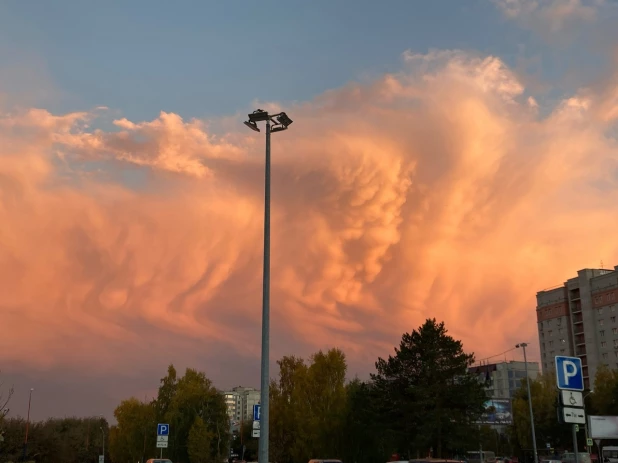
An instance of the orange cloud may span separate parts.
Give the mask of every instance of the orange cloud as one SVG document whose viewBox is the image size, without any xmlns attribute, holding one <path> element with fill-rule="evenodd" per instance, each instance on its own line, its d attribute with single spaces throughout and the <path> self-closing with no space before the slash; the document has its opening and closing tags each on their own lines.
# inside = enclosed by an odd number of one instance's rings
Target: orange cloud
<svg viewBox="0 0 618 463">
<path fill-rule="evenodd" d="M 272 314 L 274 356 L 335 345 L 344 348 L 355 362 L 370 362 L 389 351 L 402 333 L 414 329 L 428 316 L 445 320 L 450 331 L 481 357 L 505 350 L 518 341 L 536 341 L 535 291 L 562 282 L 580 268 L 618 260 L 618 246 L 610 233 L 618 224 L 615 212 L 618 148 L 608 133 L 615 119 L 591 89 L 566 99 L 545 117 L 539 117 L 535 102 L 511 70 L 497 57 L 479 57 L 457 52 L 432 52 L 427 55 L 405 54 L 406 69 L 366 85 L 353 84 L 327 93 L 310 102 L 285 108 L 295 122 L 288 132 L 273 134 Z M 4 318 L 0 344 L 3 360 L 37 368 L 66 367 L 122 369 L 149 362 L 156 340 L 164 337 L 178 353 L 216 345 L 258 356 L 261 292 L 263 137 L 244 130 L 239 117 L 237 131 L 216 135 L 204 121 L 185 121 L 177 114 L 164 113 L 150 122 L 115 121 L 116 131 L 92 130 L 97 114 L 88 112 L 55 116 L 42 109 L 3 114 L 0 125 L 0 288 Z M 136 185 L 118 175 L 137 170 L 145 179 Z"/>
</svg>

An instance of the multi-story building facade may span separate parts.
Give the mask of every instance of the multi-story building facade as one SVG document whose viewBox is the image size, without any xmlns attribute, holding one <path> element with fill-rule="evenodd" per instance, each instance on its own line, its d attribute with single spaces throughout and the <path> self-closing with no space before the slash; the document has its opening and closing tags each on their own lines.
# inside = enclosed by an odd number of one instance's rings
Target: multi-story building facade
<svg viewBox="0 0 618 463">
<path fill-rule="evenodd" d="M 566 281 L 563 285 L 537 292 L 537 319 L 542 368 L 544 372 L 554 372 L 554 357 L 559 355 L 578 356 L 582 360 L 585 388 L 592 389 L 598 367 L 603 363 L 613 369 L 618 368 L 618 265 L 613 270 L 601 269 L 582 269 L 577 272 L 577 276 Z"/>
<path fill-rule="evenodd" d="M 237 386 L 230 391 L 226 391 L 223 393 L 228 409 L 228 415 L 232 422 L 253 421 L 253 406 L 260 403 L 260 391 L 253 388 Z"/>
<path fill-rule="evenodd" d="M 485 383 L 488 395 L 491 399 L 512 399 L 515 393 L 521 387 L 521 380 L 526 377 L 525 363 L 521 361 L 507 361 L 499 363 L 485 364 L 470 368 L 470 372 L 479 376 L 479 379 Z M 535 380 L 540 371 L 538 362 L 528 362 L 528 378 Z"/>
</svg>

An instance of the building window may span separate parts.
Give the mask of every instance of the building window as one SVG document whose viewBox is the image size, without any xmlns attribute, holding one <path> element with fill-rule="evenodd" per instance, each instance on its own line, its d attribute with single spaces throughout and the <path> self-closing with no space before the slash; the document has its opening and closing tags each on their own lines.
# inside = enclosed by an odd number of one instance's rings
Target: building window
<svg viewBox="0 0 618 463">
<path fill-rule="evenodd" d="M 618 348 L 618 340 L 614 340 L 614 347 L 617 348 Z"/>
<path fill-rule="evenodd" d="M 560 335 L 561 335 L 565 333 L 565 329 L 564 328 L 560 328 L 558 331 Z"/>
<path fill-rule="evenodd" d="M 603 353 L 602 356 L 605 361 L 608 357 L 608 353 Z"/>
<path fill-rule="evenodd" d="M 601 341 L 601 346 L 602 348 L 606 348 L 607 344 L 604 340 L 602 343 Z"/>
<path fill-rule="evenodd" d="M 599 308 L 598 310 L 597 308 L 598 315 L 602 315 L 603 311 L 603 308 Z"/>
<path fill-rule="evenodd" d="M 554 342 L 555 341 L 549 341 L 549 346 L 552 347 Z"/>
<path fill-rule="evenodd" d="M 598 322 L 599 326 L 603 326 L 604 324 L 604 319 L 600 319 Z"/>
<path fill-rule="evenodd" d="M 562 354 L 566 353 L 565 352 L 565 349 L 561 349 L 560 352 Z"/>
<path fill-rule="evenodd" d="M 549 330 L 548 333 L 549 336 L 552 336 L 552 330 Z"/>
<path fill-rule="evenodd" d="M 560 319 L 559 317 L 557 320 L 557 325 L 560 326 L 562 321 L 561 317 Z"/>
<path fill-rule="evenodd" d="M 545 352 L 543 354 L 544 359 L 545 358 L 547 357 L 547 356 Z"/>
<path fill-rule="evenodd" d="M 541 333 L 541 338 L 544 339 L 544 334 L 546 333 L 542 332 Z"/>
<path fill-rule="evenodd" d="M 611 317 L 611 322 L 614 323 L 616 322 L 616 317 L 614 316 Z"/>
<path fill-rule="evenodd" d="M 551 351 L 550 353 L 550 357 L 551 355 L 552 357 L 555 355 L 555 351 Z"/>
<path fill-rule="evenodd" d="M 604 337 L 605 332 L 606 331 L 602 330 L 599 332 L 601 337 Z"/>
<path fill-rule="evenodd" d="M 562 343 L 566 343 L 566 340 L 564 339 L 560 339 L 561 344 Z"/>
<path fill-rule="evenodd" d="M 614 306 L 612 306 L 611 309 L 612 312 L 615 312 L 616 311 L 616 307 Z"/>
<path fill-rule="evenodd" d="M 612 334 L 616 335 L 617 333 L 618 335 L 618 328 L 613 328 L 612 330 Z"/>
</svg>

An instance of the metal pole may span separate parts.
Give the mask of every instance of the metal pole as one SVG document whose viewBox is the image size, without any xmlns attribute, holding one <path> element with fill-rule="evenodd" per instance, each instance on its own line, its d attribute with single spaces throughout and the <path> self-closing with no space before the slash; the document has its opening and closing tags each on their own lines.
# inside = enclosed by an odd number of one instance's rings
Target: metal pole
<svg viewBox="0 0 618 463">
<path fill-rule="evenodd" d="M 101 427 L 102 435 L 102 451 L 103 461 L 105 461 L 105 433 L 103 427 Z"/>
<path fill-rule="evenodd" d="M 523 349 L 525 368 L 525 372 L 527 384 L 528 397 L 530 417 L 531 421 L 531 428 L 533 445 L 534 457 L 534 462 L 538 463 L 538 457 L 536 441 L 533 410 L 531 398 L 531 392 L 529 378 L 528 373 L 528 369 L 526 351 L 527 343 L 523 343 L 519 345 L 521 345 Z"/>
<path fill-rule="evenodd" d="M 29 419 L 31 407 L 31 401 L 33 389 L 32 388 L 30 389 L 28 406 L 27 419 L 26 425 L 25 438 L 23 452 L 23 461 L 26 461 L 27 447 L 28 440 L 29 426 Z"/>
<path fill-rule="evenodd" d="M 271 125 L 270 121 L 266 121 L 266 144 L 265 167 L 265 198 L 264 221 L 264 247 L 263 270 L 263 291 L 262 314 L 261 379 L 260 424 L 259 450 L 258 455 L 258 463 L 269 463 L 269 383 L 270 379 L 269 374 L 269 323 L 270 309 L 269 305 L 270 297 L 270 190 L 271 158 L 270 149 Z"/>
<path fill-rule="evenodd" d="M 574 462 L 577 463 L 579 462 L 578 451 L 577 441 L 577 437 L 576 426 L 578 425 L 573 424 L 572 427 L 573 440 L 574 456 Z"/>
</svg>

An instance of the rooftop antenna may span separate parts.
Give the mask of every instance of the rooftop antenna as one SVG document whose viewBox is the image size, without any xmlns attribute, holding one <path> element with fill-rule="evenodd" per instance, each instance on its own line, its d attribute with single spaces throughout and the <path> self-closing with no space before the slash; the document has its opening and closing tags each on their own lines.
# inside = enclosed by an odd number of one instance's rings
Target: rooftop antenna
<svg viewBox="0 0 618 463">
<path fill-rule="evenodd" d="M 605 269 L 604 268 L 603 260 L 601 260 L 600 267 L 601 265 L 601 269 Z"/>
</svg>

